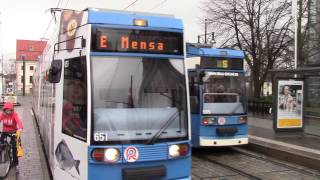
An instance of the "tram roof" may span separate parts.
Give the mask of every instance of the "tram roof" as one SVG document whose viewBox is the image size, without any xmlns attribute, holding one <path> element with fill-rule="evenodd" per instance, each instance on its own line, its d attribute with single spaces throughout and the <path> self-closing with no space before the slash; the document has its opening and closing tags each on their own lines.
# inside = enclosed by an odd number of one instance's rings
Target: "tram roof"
<svg viewBox="0 0 320 180">
<path fill-rule="evenodd" d="M 157 28 L 166 28 L 179 29 L 183 29 L 183 24 L 181 19 L 176 18 L 172 15 L 155 14 L 143 12 L 123 11 L 115 10 L 103 9 L 89 8 L 87 9 L 88 13 L 88 23 L 91 24 L 102 24 L 123 25 L 133 25 L 133 20 L 136 19 L 143 19 L 148 21 L 148 27 Z"/>
<path fill-rule="evenodd" d="M 216 48 L 200 47 L 196 47 L 188 45 L 187 50 L 187 56 L 190 57 L 199 57 L 203 56 L 208 57 L 220 57 L 235 58 L 239 58 L 243 59 L 244 57 L 244 52 L 241 50 L 224 49 Z"/>
</svg>

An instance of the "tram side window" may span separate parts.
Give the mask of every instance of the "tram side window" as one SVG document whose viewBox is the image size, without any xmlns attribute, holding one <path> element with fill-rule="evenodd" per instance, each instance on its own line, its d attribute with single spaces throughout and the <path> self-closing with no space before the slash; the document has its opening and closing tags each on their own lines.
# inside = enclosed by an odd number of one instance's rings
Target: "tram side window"
<svg viewBox="0 0 320 180">
<path fill-rule="evenodd" d="M 198 89 L 199 87 L 197 82 L 196 79 L 196 74 L 191 72 L 189 72 L 189 84 L 190 100 L 190 105 L 191 113 L 196 114 L 200 113 L 199 112 L 199 106 Z"/>
<path fill-rule="evenodd" d="M 82 140 L 86 141 L 87 127 L 87 89 L 86 64 L 85 57 L 76 57 L 78 58 L 68 59 L 64 61 L 64 72 L 63 91 L 62 130 L 62 132 L 69 135 Z"/>
</svg>

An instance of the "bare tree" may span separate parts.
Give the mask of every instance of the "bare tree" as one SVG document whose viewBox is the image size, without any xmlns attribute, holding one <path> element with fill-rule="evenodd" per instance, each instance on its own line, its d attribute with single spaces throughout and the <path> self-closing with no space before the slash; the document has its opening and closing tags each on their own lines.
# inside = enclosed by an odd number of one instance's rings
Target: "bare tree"
<svg viewBox="0 0 320 180">
<path fill-rule="evenodd" d="M 297 11 L 298 19 L 298 25 L 297 29 L 298 37 L 298 49 L 297 47 L 298 55 L 298 65 L 303 66 L 307 64 L 307 63 L 312 64 L 320 58 L 320 36 L 319 32 L 320 28 L 320 10 L 319 12 L 320 5 L 318 1 L 310 0 L 298 0 L 298 13 Z"/>
<path fill-rule="evenodd" d="M 253 97 L 260 97 L 262 87 L 268 75 L 268 70 L 276 67 L 285 68 L 292 67 L 293 53 L 294 48 L 293 39 L 293 33 L 292 28 L 293 20 L 291 12 L 291 1 L 285 0 L 210 0 L 205 3 L 204 9 L 207 18 L 210 18 L 213 24 L 213 31 L 216 31 L 218 46 L 222 47 L 226 47 L 238 48 L 245 51 L 245 59 L 251 71 L 251 83 L 253 86 Z"/>
</svg>

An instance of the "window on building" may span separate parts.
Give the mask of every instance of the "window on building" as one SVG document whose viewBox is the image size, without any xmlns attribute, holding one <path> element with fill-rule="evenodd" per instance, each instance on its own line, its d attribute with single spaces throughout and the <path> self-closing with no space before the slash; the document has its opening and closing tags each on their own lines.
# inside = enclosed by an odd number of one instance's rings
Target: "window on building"
<svg viewBox="0 0 320 180">
<path fill-rule="evenodd" d="M 21 60 L 25 60 L 26 59 L 26 55 L 25 54 L 21 54 L 20 56 Z"/>
<path fill-rule="evenodd" d="M 30 70 L 34 70 L 34 67 L 32 66 L 30 66 Z"/>
<path fill-rule="evenodd" d="M 33 82 L 33 76 L 30 76 L 29 79 L 29 83 L 32 84 Z"/>
<path fill-rule="evenodd" d="M 24 66 L 22 64 L 21 68 L 22 72 L 24 70 Z"/>
<path fill-rule="evenodd" d="M 33 51 L 34 50 L 33 46 L 30 46 L 29 49 L 29 51 Z"/>
<path fill-rule="evenodd" d="M 23 83 L 24 77 L 25 76 L 21 76 L 21 83 Z"/>
</svg>

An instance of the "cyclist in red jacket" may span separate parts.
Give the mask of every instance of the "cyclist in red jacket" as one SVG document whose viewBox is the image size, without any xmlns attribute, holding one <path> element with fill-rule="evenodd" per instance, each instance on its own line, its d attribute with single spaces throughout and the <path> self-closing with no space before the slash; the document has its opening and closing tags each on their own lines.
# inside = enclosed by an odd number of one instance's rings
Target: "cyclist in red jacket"
<svg viewBox="0 0 320 180">
<path fill-rule="evenodd" d="M 0 115 L 0 121 L 3 125 L 3 130 L 0 129 L 2 132 L 16 133 L 16 131 L 21 131 L 23 128 L 23 126 L 21 122 L 17 113 L 15 112 L 14 111 L 14 107 L 12 103 L 8 102 L 6 102 L 3 107 L 3 111 Z M 17 150 L 16 143 L 16 139 L 11 140 L 11 141 L 13 149 L 13 160 L 15 165 L 19 164 L 18 163 Z M 3 141 L 2 139 L 1 141 Z"/>
</svg>

